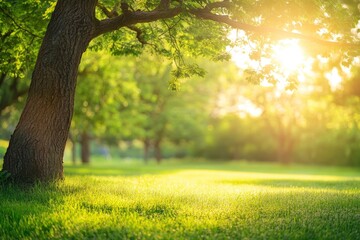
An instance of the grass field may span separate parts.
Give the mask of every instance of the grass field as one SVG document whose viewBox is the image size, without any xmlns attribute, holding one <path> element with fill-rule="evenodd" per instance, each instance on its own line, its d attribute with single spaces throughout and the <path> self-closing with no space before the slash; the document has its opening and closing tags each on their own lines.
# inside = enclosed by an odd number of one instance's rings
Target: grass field
<svg viewBox="0 0 360 240">
<path fill-rule="evenodd" d="M 347 168 L 290 166 L 233 162 L 223 164 L 199 162 L 195 163 L 170 161 L 160 165 L 144 165 L 139 162 L 96 162 L 89 166 L 75 166 L 65 164 L 66 181 L 49 186 L 38 185 L 28 190 L 23 190 L 16 187 L 0 187 L 0 239 L 360 239 L 360 170 Z"/>
</svg>

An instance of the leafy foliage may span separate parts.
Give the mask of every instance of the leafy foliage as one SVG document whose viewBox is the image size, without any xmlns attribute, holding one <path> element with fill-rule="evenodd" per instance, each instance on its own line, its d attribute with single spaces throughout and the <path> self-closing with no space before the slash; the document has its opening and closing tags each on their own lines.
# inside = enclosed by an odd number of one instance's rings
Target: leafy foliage
<svg viewBox="0 0 360 240">
<path fill-rule="evenodd" d="M 126 112 L 122 117 L 118 116 L 120 112 L 136 101 L 139 91 L 132 77 L 130 69 L 135 66 L 133 61 L 125 61 L 121 58 L 115 58 L 103 52 L 97 53 L 88 53 L 84 58 L 80 67 L 79 74 L 79 80 L 76 93 L 75 110 L 72 126 L 72 133 L 76 135 L 86 130 L 96 136 L 103 136 L 105 133 L 109 136 L 120 136 L 127 137 L 131 132 L 131 128 L 124 128 L 124 120 L 126 117 Z"/>
<path fill-rule="evenodd" d="M 0 54 L 2 61 L 0 67 L 0 71 L 3 73 L 7 73 L 12 76 L 16 75 L 17 76 L 23 77 L 24 71 L 26 70 L 34 64 L 36 55 L 43 36 L 44 34 L 45 28 L 50 16 L 50 12 L 47 10 L 52 8 L 54 1 L 1 1 L 0 6 L 1 15 L 0 16 L 0 24 L 2 25 L 1 34 L 1 38 L 2 42 Z"/>
<path fill-rule="evenodd" d="M 1 24 L 0 39 L 1 43 L 0 50 L 0 113 L 7 107 L 16 102 L 19 98 L 26 94 L 29 84 L 29 72 L 33 67 L 35 63 L 37 53 L 43 36 L 45 31 L 45 27 L 49 19 L 51 12 L 54 6 L 54 1 L 0 1 L 0 26 Z"/>
</svg>

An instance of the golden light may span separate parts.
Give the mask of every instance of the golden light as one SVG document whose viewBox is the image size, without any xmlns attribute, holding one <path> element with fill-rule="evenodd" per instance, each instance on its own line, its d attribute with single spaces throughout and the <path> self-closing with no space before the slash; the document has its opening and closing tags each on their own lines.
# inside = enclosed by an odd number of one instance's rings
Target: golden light
<svg viewBox="0 0 360 240">
<path fill-rule="evenodd" d="M 288 75 L 296 71 L 302 66 L 305 61 L 305 55 L 303 50 L 299 44 L 299 40 L 283 40 L 278 44 L 274 46 L 273 47 L 273 53 L 272 57 L 274 61 L 278 63 L 280 67 L 284 74 Z"/>
<path fill-rule="evenodd" d="M 231 31 L 228 37 L 231 41 L 236 42 L 244 42 L 248 43 L 241 46 L 227 48 L 232 57 L 232 61 L 241 69 L 252 68 L 258 70 L 268 65 L 276 66 L 276 70 L 277 75 L 282 75 L 286 79 L 290 75 L 296 73 L 303 66 L 307 59 L 305 54 L 297 39 L 287 39 L 281 40 L 274 44 L 271 48 L 267 55 L 264 50 L 264 53 L 258 60 L 253 60 L 250 56 L 253 51 L 257 49 L 256 43 L 251 41 L 248 38 L 245 32 L 241 31 Z"/>
<path fill-rule="evenodd" d="M 329 82 L 332 91 L 334 91 L 341 87 L 342 78 L 339 73 L 338 68 L 333 68 L 332 71 L 326 74 L 325 75 L 325 76 Z"/>
<path fill-rule="evenodd" d="M 243 97 L 239 97 L 237 108 L 237 112 L 239 112 L 240 117 L 245 117 L 250 116 L 255 118 L 261 116 L 263 112 L 263 110 L 257 106 L 251 101 L 250 100 Z"/>
</svg>

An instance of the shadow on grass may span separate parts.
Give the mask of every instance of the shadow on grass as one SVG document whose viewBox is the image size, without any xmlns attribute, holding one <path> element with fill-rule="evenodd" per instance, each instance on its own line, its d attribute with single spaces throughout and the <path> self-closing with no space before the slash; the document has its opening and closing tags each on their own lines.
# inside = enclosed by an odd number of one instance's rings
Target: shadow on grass
<svg viewBox="0 0 360 240">
<path fill-rule="evenodd" d="M 83 190 L 81 187 L 67 187 L 58 188 L 56 184 L 37 184 L 33 186 L 24 188 L 24 187 L 13 185 L 0 185 L 0 216 L 4 218 L 8 218 L 10 222 L 18 223 L 24 216 L 31 215 L 38 215 L 44 212 L 49 212 L 54 207 L 64 202 L 64 196 L 78 192 Z"/>
<path fill-rule="evenodd" d="M 59 226 L 59 220 L 47 220 L 42 217 L 46 216 L 55 212 L 59 212 L 59 207 L 64 205 L 66 197 L 80 192 L 84 192 L 84 188 L 81 186 L 63 186 L 59 187 L 59 184 L 37 184 L 30 187 L 24 187 L 13 185 L 0 185 L 0 239 L 51 239 L 52 237 L 50 233 L 53 231 L 54 226 Z"/>
</svg>

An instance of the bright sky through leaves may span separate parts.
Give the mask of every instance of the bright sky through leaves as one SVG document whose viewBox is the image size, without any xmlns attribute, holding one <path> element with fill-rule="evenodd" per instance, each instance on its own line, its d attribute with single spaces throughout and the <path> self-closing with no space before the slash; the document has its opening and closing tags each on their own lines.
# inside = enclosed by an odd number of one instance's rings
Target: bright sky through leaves
<svg viewBox="0 0 360 240">
<path fill-rule="evenodd" d="M 298 93 L 307 93 L 311 86 L 311 78 L 318 77 L 318 72 L 312 68 L 315 61 L 320 61 L 320 64 L 327 65 L 330 59 L 328 57 L 314 56 L 310 56 L 302 47 L 298 39 L 287 39 L 281 40 L 271 46 L 267 45 L 260 47 L 249 39 L 245 32 L 235 30 L 230 33 L 229 38 L 235 45 L 235 47 L 227 47 L 232 57 L 232 60 L 240 69 L 239 77 L 245 77 L 245 70 L 251 69 L 256 73 L 262 74 L 260 85 L 264 87 L 270 87 L 269 90 L 274 92 L 275 96 L 282 96 L 281 92 L 288 94 L 293 94 L 293 89 L 289 88 L 290 81 L 295 81 L 295 88 Z M 243 96 L 238 96 L 238 103 L 234 106 L 228 109 L 232 109 L 236 108 L 239 116 L 248 115 L 254 117 L 258 117 L 262 115 L 262 108 L 250 100 Z M 335 68 L 325 71 L 323 76 L 328 80 L 332 91 L 340 89 L 344 77 L 350 77 L 350 69 L 341 69 Z M 266 68 L 270 69 L 268 75 L 261 72 Z"/>
<path fill-rule="evenodd" d="M 257 60 L 250 56 L 256 54 L 257 48 L 256 43 L 250 41 L 244 32 L 235 30 L 230 33 L 229 38 L 231 41 L 239 43 L 236 47 L 228 48 L 228 50 L 232 56 L 232 60 L 241 70 L 252 69 L 258 71 L 267 66 L 272 67 L 272 74 L 276 81 L 277 88 L 281 90 L 286 90 L 286 88 L 289 83 L 289 76 L 296 76 L 299 82 L 304 82 L 304 79 L 312 75 L 312 70 L 310 65 L 314 62 L 314 58 L 308 56 L 299 43 L 299 40 L 295 39 L 287 39 L 281 40 L 270 48 L 270 50 L 263 57 L 261 52 L 260 52 Z M 326 80 L 327 78 L 333 91 L 339 88 L 343 79 L 337 68 L 335 68 L 325 74 Z M 270 83 L 265 76 L 260 84 L 264 86 L 270 86 L 274 83 Z M 326 57 L 325 61 L 329 60 Z"/>
<path fill-rule="evenodd" d="M 305 60 L 305 57 L 303 49 L 300 46 L 297 40 L 284 40 L 278 44 L 273 47 L 273 54 L 272 56 L 274 61 L 278 62 L 281 67 L 283 72 L 287 75 L 288 75 L 298 70 L 303 64 Z"/>
</svg>

